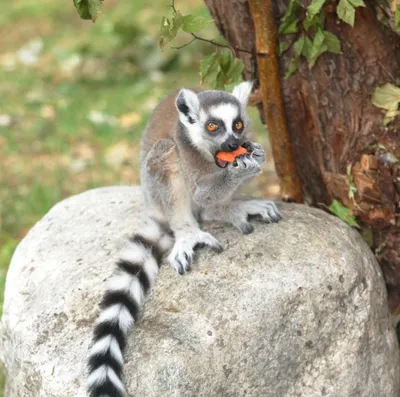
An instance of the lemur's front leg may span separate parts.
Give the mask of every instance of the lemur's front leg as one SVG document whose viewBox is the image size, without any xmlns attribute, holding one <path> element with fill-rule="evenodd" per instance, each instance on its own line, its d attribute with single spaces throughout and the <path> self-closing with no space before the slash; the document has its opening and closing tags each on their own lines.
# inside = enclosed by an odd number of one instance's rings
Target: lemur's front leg
<svg viewBox="0 0 400 397">
<path fill-rule="evenodd" d="M 261 169 L 258 161 L 249 154 L 237 157 L 235 161 L 219 172 L 207 175 L 199 179 L 196 183 L 193 194 L 193 199 L 203 208 L 229 202 L 231 201 L 233 195 L 240 186 L 240 185 L 261 173 Z"/>
<path fill-rule="evenodd" d="M 254 229 L 248 219 L 253 216 L 259 217 L 263 221 L 269 223 L 278 222 L 281 218 L 279 210 L 274 202 L 269 200 L 260 200 L 256 199 L 246 200 L 239 198 L 232 198 L 233 194 L 241 183 L 261 172 L 259 165 L 266 161 L 264 149 L 258 143 L 250 142 L 246 142 L 243 146 L 249 151 L 249 155 L 239 157 L 234 164 L 228 166 L 226 179 L 222 179 L 218 182 L 214 181 L 214 185 L 218 190 L 208 189 L 209 194 L 206 201 L 204 196 L 202 196 L 203 203 L 207 203 L 203 210 L 202 219 L 207 221 L 216 220 L 230 223 L 245 234 L 251 233 Z M 200 190 L 203 194 L 208 190 L 202 185 Z"/>
<path fill-rule="evenodd" d="M 163 215 L 174 235 L 175 241 L 174 245 L 168 257 L 169 264 L 179 273 L 183 274 L 190 269 L 192 263 L 194 258 L 194 250 L 199 246 L 208 246 L 216 252 L 222 252 L 223 248 L 217 239 L 210 234 L 201 230 L 192 212 L 190 195 L 185 186 L 183 176 L 180 172 L 179 162 L 175 144 L 172 140 L 166 139 L 162 139 L 157 142 L 151 150 L 148 155 L 143 166 L 142 175 L 142 181 L 143 189 L 148 193 L 146 196 L 151 199 L 151 206 L 158 207 L 162 210 Z"/>
</svg>

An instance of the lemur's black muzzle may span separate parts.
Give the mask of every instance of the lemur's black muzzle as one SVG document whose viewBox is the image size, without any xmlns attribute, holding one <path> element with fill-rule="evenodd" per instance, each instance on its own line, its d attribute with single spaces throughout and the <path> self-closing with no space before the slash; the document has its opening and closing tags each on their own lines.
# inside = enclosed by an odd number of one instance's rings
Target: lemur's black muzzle
<svg viewBox="0 0 400 397">
<path fill-rule="evenodd" d="M 238 149 L 240 145 L 240 139 L 236 139 L 235 137 L 229 137 L 228 139 L 221 144 L 221 150 L 224 152 L 229 152 L 234 151 Z"/>
</svg>

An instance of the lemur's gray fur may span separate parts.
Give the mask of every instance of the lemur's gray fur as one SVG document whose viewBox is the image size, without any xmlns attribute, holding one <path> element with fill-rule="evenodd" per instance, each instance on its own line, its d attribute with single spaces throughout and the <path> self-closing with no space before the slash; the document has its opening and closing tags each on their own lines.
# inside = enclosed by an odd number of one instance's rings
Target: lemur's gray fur
<svg viewBox="0 0 400 397">
<path fill-rule="evenodd" d="M 140 307 L 153 284 L 161 263 L 161 256 L 169 251 L 168 261 L 178 273 L 183 274 L 192 266 L 195 247 L 208 246 L 217 252 L 222 252 L 222 247 L 218 240 L 210 234 L 201 230 L 198 221 L 216 220 L 230 223 L 246 235 L 254 230 L 247 218 L 257 215 L 266 222 L 280 221 L 280 214 L 274 202 L 263 200 L 245 200 L 237 194 L 239 187 L 261 172 L 260 164 L 266 160 L 264 151 L 259 144 L 248 141 L 249 121 L 245 108 L 253 85 L 247 81 L 235 87 L 232 94 L 222 91 L 204 91 L 184 89 L 172 94 L 159 104 L 151 116 L 141 144 L 141 181 L 150 217 L 143 229 L 131 238 L 118 263 L 102 302 L 102 311 L 94 331 L 93 343 L 89 356 L 89 393 L 91 397 L 119 397 L 127 396 L 121 378 L 123 359 L 122 353 L 125 346 L 127 332 L 137 318 Z M 250 154 L 242 155 L 230 164 L 215 159 L 217 151 L 232 151 L 243 145 Z"/>
</svg>

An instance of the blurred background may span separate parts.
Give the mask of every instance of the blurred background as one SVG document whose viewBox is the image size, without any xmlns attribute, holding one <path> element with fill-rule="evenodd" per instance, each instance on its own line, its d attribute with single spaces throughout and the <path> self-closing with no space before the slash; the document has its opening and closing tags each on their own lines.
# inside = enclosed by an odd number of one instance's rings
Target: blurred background
<svg viewBox="0 0 400 397">
<path fill-rule="evenodd" d="M 96 23 L 81 20 L 72 1 L 46 0 L 35 2 L 31 0 L 15 0 L 2 7 L 0 18 L 0 314 L 7 268 L 15 247 L 33 225 L 56 203 L 66 197 L 98 186 L 139 183 L 139 153 L 138 146 L 143 129 L 152 110 L 161 98 L 176 88 L 199 85 L 199 61 L 214 50 L 212 45 L 197 41 L 179 51 L 168 47 L 160 51 L 159 40 L 161 17 L 171 15 L 170 0 L 107 0 Z M 278 197 L 279 190 L 270 155 L 263 173 L 246 191 L 256 195 Z M 175 5 L 181 12 L 211 18 L 202 0 L 177 0 Z M 250 113 L 254 121 L 255 137 L 269 152 L 267 134 L 259 121 L 257 109 L 251 108 Z M 211 22 L 200 36 L 223 41 L 218 32 Z M 171 46 L 180 46 L 190 41 L 191 37 L 181 32 Z M 0 396 L 3 396 L 4 377 L 0 374 Z"/>
</svg>

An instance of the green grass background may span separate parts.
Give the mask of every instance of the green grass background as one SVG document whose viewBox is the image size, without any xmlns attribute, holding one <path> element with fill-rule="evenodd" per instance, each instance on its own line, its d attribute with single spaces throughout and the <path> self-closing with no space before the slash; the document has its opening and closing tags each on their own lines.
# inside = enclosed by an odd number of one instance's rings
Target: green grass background
<svg viewBox="0 0 400 397">
<path fill-rule="evenodd" d="M 15 247 L 32 225 L 42 217 L 55 203 L 68 196 L 98 186 L 116 184 L 135 184 L 139 182 L 138 165 L 138 142 L 150 112 L 160 99 L 172 89 L 199 84 L 198 64 L 200 59 L 213 51 L 213 47 L 205 43 L 195 42 L 180 51 L 168 48 L 162 52 L 158 45 L 158 39 L 161 16 L 170 14 L 169 0 L 109 0 L 104 2 L 103 10 L 96 23 L 80 20 L 72 1 L 46 0 L 39 2 L 28 0 L 15 0 L 2 7 L 0 15 L 0 314 L 2 305 L 6 272 Z M 182 13 L 210 16 L 202 0 L 182 0 L 175 3 Z M 206 37 L 221 39 L 212 22 L 201 35 Z M 181 45 L 191 40 L 187 34 L 181 33 L 173 45 Z M 0 397 L 4 388 L 5 378 L 0 373 Z M 263 190 L 265 183 L 260 182 L 256 189 Z M 257 120 L 257 112 L 253 109 L 253 116 Z"/>
</svg>

